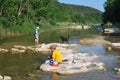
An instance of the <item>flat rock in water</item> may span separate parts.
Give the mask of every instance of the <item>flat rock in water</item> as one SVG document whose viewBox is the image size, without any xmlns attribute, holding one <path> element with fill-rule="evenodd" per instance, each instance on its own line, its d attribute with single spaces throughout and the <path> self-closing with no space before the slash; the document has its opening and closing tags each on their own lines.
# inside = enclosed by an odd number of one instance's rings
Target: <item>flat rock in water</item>
<svg viewBox="0 0 120 80">
<path fill-rule="evenodd" d="M 110 41 L 107 41 L 102 38 L 84 38 L 86 39 L 81 39 L 80 42 L 82 44 L 92 45 L 101 44 L 110 44 Z"/>
<path fill-rule="evenodd" d="M 40 66 L 40 70 L 44 71 L 53 72 L 63 75 L 66 75 L 79 73 L 83 73 L 95 70 L 103 70 L 106 68 L 104 66 L 105 64 L 101 62 L 98 62 L 97 60 L 99 57 L 100 56 L 96 54 L 86 53 L 76 53 L 72 55 L 72 59 L 71 57 L 70 59 L 68 54 L 68 56 L 65 56 L 69 58 L 66 58 L 68 60 L 63 60 L 63 61 L 58 67 L 52 66 L 46 63 L 44 63 Z"/>
</svg>

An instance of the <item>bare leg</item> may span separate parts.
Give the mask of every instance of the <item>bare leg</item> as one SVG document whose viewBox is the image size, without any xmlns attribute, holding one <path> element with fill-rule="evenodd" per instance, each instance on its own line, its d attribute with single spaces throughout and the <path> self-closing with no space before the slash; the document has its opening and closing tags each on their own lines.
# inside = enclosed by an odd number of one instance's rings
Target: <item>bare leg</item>
<svg viewBox="0 0 120 80">
<path fill-rule="evenodd" d="M 35 41 L 35 45 L 38 45 L 39 43 L 39 36 L 36 36 Z"/>
<path fill-rule="evenodd" d="M 35 45 L 37 45 L 37 38 L 35 38 Z"/>
<path fill-rule="evenodd" d="M 37 36 L 37 46 L 39 43 L 39 36 Z"/>
</svg>

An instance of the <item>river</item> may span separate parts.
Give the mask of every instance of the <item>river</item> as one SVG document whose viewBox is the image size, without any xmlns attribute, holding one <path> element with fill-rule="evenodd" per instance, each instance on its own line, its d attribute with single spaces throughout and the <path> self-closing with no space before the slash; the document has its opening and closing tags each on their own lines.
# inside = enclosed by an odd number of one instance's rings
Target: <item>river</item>
<svg viewBox="0 0 120 80">
<path fill-rule="evenodd" d="M 120 77 L 115 74 L 113 69 L 116 68 L 120 68 L 120 51 L 118 50 L 106 51 L 106 50 L 103 45 L 81 45 L 80 43 L 80 39 L 91 37 L 102 36 L 100 31 L 94 30 L 78 30 L 72 29 L 74 30 L 68 29 L 64 29 L 66 30 L 54 30 L 40 33 L 40 43 L 50 43 L 54 42 L 61 43 L 61 41 L 59 37 L 60 35 L 64 35 L 65 36 L 70 35 L 69 45 L 70 44 L 80 44 L 80 50 L 77 51 L 80 52 L 87 52 L 91 53 L 92 52 L 96 52 L 101 56 L 99 60 L 100 60 L 106 64 L 106 70 L 104 71 L 92 71 L 88 73 L 84 73 L 71 75 L 64 76 L 55 74 L 55 73 L 46 72 L 42 72 L 39 70 L 38 69 L 41 64 L 47 59 L 47 54 L 33 54 L 29 53 L 21 54 L 11 54 L 7 53 L 3 54 L 0 54 L 0 74 L 2 75 L 6 75 L 11 76 L 12 80 L 120 80 Z M 30 36 L 25 36 L 17 37 L 1 40 L 0 41 L 0 47 L 3 48 L 11 49 L 14 45 L 23 45 L 25 46 L 30 45 L 34 45 L 34 39 L 33 35 L 28 35 Z M 106 39 L 115 42 L 119 42 L 120 37 L 115 37 L 117 36 L 108 37 L 107 35 Z"/>
</svg>

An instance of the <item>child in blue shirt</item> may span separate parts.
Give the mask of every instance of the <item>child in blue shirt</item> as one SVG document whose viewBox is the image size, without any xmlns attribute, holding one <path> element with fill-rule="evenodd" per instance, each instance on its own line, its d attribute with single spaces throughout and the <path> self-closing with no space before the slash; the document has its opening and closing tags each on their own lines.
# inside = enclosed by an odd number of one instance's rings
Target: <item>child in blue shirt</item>
<svg viewBox="0 0 120 80">
<path fill-rule="evenodd" d="M 37 28 L 34 30 L 34 32 L 35 44 L 38 45 L 39 43 L 39 27 L 35 27 Z"/>
</svg>

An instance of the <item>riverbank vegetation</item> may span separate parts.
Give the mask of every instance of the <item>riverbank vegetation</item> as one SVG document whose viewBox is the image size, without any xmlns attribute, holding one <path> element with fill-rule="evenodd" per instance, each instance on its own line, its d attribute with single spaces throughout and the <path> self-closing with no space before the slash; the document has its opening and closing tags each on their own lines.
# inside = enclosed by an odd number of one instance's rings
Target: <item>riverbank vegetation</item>
<svg viewBox="0 0 120 80">
<path fill-rule="evenodd" d="M 115 26 L 116 26 L 120 28 L 120 0 L 107 0 L 105 4 L 104 5 L 105 12 L 103 14 L 103 22 L 106 23 L 110 22 L 111 23 Z"/>
<path fill-rule="evenodd" d="M 84 24 L 101 23 L 102 21 L 102 16 L 101 18 L 102 12 L 99 11 L 95 9 L 89 7 L 83 6 L 74 5 L 68 4 L 59 3 L 58 0 L 0 0 L 0 38 L 2 38 L 6 36 L 8 37 L 13 36 L 19 35 L 30 34 L 33 32 L 35 26 L 40 26 L 40 29 L 49 29 L 55 27 L 61 27 L 61 24 L 66 24 L 66 22 L 68 26 L 71 25 L 75 24 L 79 24 L 84 25 Z"/>
</svg>

